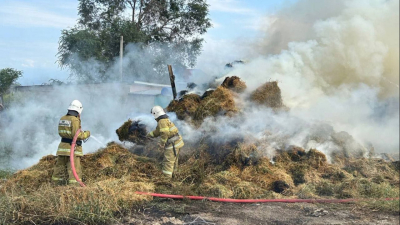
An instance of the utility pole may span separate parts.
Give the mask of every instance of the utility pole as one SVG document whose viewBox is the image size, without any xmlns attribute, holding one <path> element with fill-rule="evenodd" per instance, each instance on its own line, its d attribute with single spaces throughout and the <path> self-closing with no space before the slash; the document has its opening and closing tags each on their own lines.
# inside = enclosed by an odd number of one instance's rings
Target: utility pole
<svg viewBox="0 0 400 225">
<path fill-rule="evenodd" d="M 170 65 L 168 65 L 168 68 L 170 80 L 173 94 L 173 99 L 175 100 L 177 95 L 176 91 L 175 82 L 175 77 L 172 70 L 172 66 Z"/>
<path fill-rule="evenodd" d="M 123 36 L 121 36 L 120 41 L 120 82 L 122 82 L 123 76 L 122 65 L 123 67 Z"/>
</svg>

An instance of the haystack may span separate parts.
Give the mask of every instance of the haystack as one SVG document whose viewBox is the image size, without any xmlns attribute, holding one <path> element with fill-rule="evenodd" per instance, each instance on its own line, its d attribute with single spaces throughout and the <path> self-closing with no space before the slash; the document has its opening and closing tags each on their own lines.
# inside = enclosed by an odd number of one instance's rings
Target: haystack
<svg viewBox="0 0 400 225">
<path fill-rule="evenodd" d="M 215 90 L 216 89 L 209 89 L 205 91 L 201 97 L 201 99 L 203 99 L 211 95 Z"/>
<path fill-rule="evenodd" d="M 120 179 L 127 176 L 133 181 L 149 182 L 150 179 L 161 177 L 160 166 L 156 161 L 145 157 L 141 157 L 130 153 L 127 149 L 116 143 L 109 143 L 107 147 L 98 151 L 95 153 L 85 155 L 81 158 L 81 162 L 83 169 L 82 179 L 86 185 L 109 179 Z M 27 192 L 37 190 L 42 186 L 51 183 L 51 178 L 56 160 L 55 156 L 50 155 L 42 158 L 39 163 L 27 169 L 16 172 L 4 185 L 3 190 L 15 185 L 22 188 Z"/>
<path fill-rule="evenodd" d="M 259 159 L 261 154 L 257 148 L 254 144 L 250 144 L 240 143 L 240 144 L 225 157 L 224 156 L 223 165 L 226 167 L 234 165 L 240 168 L 243 168 L 247 166 L 252 166 L 257 165 Z"/>
<path fill-rule="evenodd" d="M 148 138 L 146 138 L 147 132 L 146 126 L 139 121 L 133 121 L 129 119 L 129 120 L 124 123 L 121 127 L 116 130 L 116 132 L 120 141 L 129 141 L 133 143 L 140 144 L 145 144 L 148 142 Z"/>
<path fill-rule="evenodd" d="M 185 94 L 184 96 L 177 101 L 178 100 L 175 100 L 171 101 L 167 108 L 168 113 L 169 112 L 175 112 L 178 118 L 178 119 L 183 120 L 191 118 L 193 118 L 194 114 L 195 114 L 196 110 L 200 104 L 201 98 L 199 95 L 195 94 Z"/>
<path fill-rule="evenodd" d="M 235 92 L 240 93 L 244 91 L 247 87 L 246 83 L 240 79 L 240 78 L 236 76 L 231 76 L 233 77 L 226 77 L 221 86 L 231 90 Z"/>
<path fill-rule="evenodd" d="M 251 94 L 250 99 L 254 102 L 258 103 L 258 104 L 267 106 L 273 108 L 280 108 L 284 106 L 282 101 L 281 92 L 277 82 L 275 81 L 273 82 L 268 82 L 258 88 Z"/>
<path fill-rule="evenodd" d="M 307 152 L 301 147 L 293 146 L 289 146 L 289 148 L 285 150 L 278 150 L 277 153 L 278 153 L 274 158 L 275 163 L 276 161 L 277 166 L 282 168 L 286 170 L 288 174 L 292 177 L 294 184 L 297 185 L 302 184 L 307 182 L 306 178 L 312 178 L 319 179 L 320 175 L 314 176 L 310 172 L 322 170 L 327 166 L 327 160 L 325 155 L 321 152 L 317 150 L 312 149 Z M 307 180 L 312 182 L 313 180 Z"/>
<path fill-rule="evenodd" d="M 208 96 L 203 99 L 194 114 L 194 120 L 199 121 L 203 121 L 206 117 L 213 116 L 224 115 L 228 115 L 231 113 L 237 112 L 233 96 L 230 90 L 220 86 L 213 92 Z"/>
<path fill-rule="evenodd" d="M 335 159 L 336 164 L 329 164 L 324 154 L 314 149 L 307 151 L 300 147 L 290 146 L 284 150 L 278 150 L 273 162 L 259 152 L 260 146 L 240 139 L 228 142 L 218 142 L 204 141 L 187 145 L 197 150 L 184 158 L 180 157 L 180 164 L 172 184 L 162 181 L 161 160 L 135 155 L 131 151 L 116 143 L 109 143 L 107 147 L 82 157 L 83 178 L 86 188 L 63 186 L 55 186 L 51 184 L 51 177 L 56 156 L 44 156 L 38 164 L 14 174 L 0 188 L 0 215 L 8 224 L 33 222 L 40 224 L 71 223 L 76 220 L 91 224 L 108 224 L 116 217 L 121 218 L 130 213 L 134 206 L 150 199 L 152 197 L 136 195 L 134 191 L 156 192 L 168 194 L 199 195 L 228 198 L 282 198 L 286 196 L 293 198 L 320 198 L 324 196 L 339 198 L 370 198 L 399 197 L 399 172 L 389 161 L 370 159 L 358 159 L 343 157 Z M 128 121 L 122 126 L 131 127 L 132 121 Z M 148 142 L 143 148 L 150 148 L 152 142 Z M 220 86 L 221 91 L 231 92 Z M 213 94 L 205 98 L 210 100 Z M 18 211 L 18 216 L 12 216 Z"/>
</svg>

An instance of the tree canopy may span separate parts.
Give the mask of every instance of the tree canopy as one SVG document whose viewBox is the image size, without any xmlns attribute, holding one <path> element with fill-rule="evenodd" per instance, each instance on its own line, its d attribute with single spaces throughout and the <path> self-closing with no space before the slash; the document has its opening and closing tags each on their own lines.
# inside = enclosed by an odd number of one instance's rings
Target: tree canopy
<svg viewBox="0 0 400 225">
<path fill-rule="evenodd" d="M 132 71 L 139 71 L 146 73 L 167 74 L 166 64 L 173 64 L 175 68 L 183 68 L 193 66 L 200 51 L 203 40 L 200 36 L 206 32 L 211 25 L 208 15 L 208 6 L 205 0 L 80 0 L 78 8 L 79 20 L 75 27 L 63 30 L 59 45 L 58 60 L 61 67 L 68 67 L 74 76 L 84 81 L 99 82 L 118 79 L 120 76 L 112 76 L 115 71 L 115 65 L 118 60 L 120 45 L 120 36 L 124 37 L 124 48 L 129 43 L 137 43 L 138 49 L 145 49 L 147 59 L 140 59 L 130 60 L 123 66 Z M 139 68 L 144 65 L 137 61 L 150 60 L 152 64 L 145 69 Z M 131 72 L 132 77 L 136 75 Z"/>
<path fill-rule="evenodd" d="M 18 83 L 16 81 L 18 78 L 22 76 L 22 71 L 19 71 L 12 68 L 6 68 L 0 70 L 0 96 L 4 95 L 9 89 L 11 86 L 12 85 L 18 85 Z"/>
</svg>

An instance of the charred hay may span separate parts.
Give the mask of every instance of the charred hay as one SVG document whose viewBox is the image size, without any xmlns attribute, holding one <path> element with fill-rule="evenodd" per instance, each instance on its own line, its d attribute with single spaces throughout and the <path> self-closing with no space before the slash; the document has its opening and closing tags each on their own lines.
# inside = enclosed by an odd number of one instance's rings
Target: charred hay
<svg viewBox="0 0 400 225">
<path fill-rule="evenodd" d="M 120 141 L 127 141 L 138 144 L 145 144 L 148 142 L 148 138 L 146 136 L 148 132 L 147 131 L 146 126 L 139 121 L 133 121 L 129 119 L 129 120 L 125 122 L 122 126 L 117 129 L 116 132 Z"/>
<path fill-rule="evenodd" d="M 240 78 L 236 76 L 231 76 L 233 77 L 226 77 L 222 84 L 220 85 L 223 87 L 231 90 L 238 93 L 244 92 L 244 91 L 247 87 L 246 83 L 240 79 Z"/>
</svg>

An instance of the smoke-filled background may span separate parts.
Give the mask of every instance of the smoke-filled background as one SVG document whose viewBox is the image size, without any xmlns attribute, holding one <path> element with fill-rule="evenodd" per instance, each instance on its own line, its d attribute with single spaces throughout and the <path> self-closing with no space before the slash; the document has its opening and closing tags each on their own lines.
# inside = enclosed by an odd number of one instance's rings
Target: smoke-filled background
<svg viewBox="0 0 400 225">
<path fill-rule="evenodd" d="M 330 1 L 302 0 L 285 8 L 273 16 L 266 16 L 263 31 L 255 40 L 242 40 L 222 46 L 211 43 L 205 47 L 196 67 L 208 73 L 209 77 L 194 78 L 194 82 L 203 83 L 217 77 L 236 75 L 246 82 L 248 87 L 246 92 L 236 97 L 236 105 L 242 111 L 232 118 L 224 117 L 206 119 L 200 128 L 196 129 L 184 121 L 178 121 L 173 113 L 169 115 L 179 128 L 185 141 L 194 143 L 209 133 L 216 142 L 228 141 L 239 137 L 254 142 L 261 141 L 265 144 L 257 145 L 263 153 L 269 156 L 273 155 L 276 149 L 283 149 L 291 145 L 298 145 L 307 149 L 316 148 L 327 154 L 345 148 L 357 150 L 375 148 L 375 152 L 385 152 L 390 153 L 399 152 L 399 2 L 382 0 Z M 45 95 L 22 96 L 20 101 L 1 116 L 3 144 L 0 154 L 10 156 L 10 160 L 0 166 L 18 169 L 33 165 L 44 155 L 55 154 L 60 139 L 57 133 L 57 126 L 59 118 L 66 113 L 66 108 L 73 99 L 79 99 L 83 103 L 82 126 L 83 130 L 89 130 L 102 144 L 92 139 L 83 145 L 84 153 L 93 152 L 109 141 L 118 141 L 115 131 L 127 118 L 140 119 L 151 129 L 157 124 L 149 113 L 149 103 L 140 101 L 133 104 L 124 98 L 128 91 L 118 84 L 108 84 L 107 91 L 76 86 L 60 86 Z M 282 91 L 283 102 L 290 110 L 282 112 L 276 112 L 266 107 L 254 105 L 247 100 L 249 93 L 264 83 L 271 80 L 277 81 Z M 124 59 L 124 64 L 152 61 L 148 52 L 138 53 L 132 45 Z M 235 66 L 227 75 L 222 65 L 238 58 L 247 60 L 245 64 Z M 345 134 L 351 135 L 356 142 L 348 142 L 345 146 L 338 144 Z M 94 62 L 87 67 L 99 66 Z M 221 83 L 223 78 L 216 81 Z"/>
</svg>

